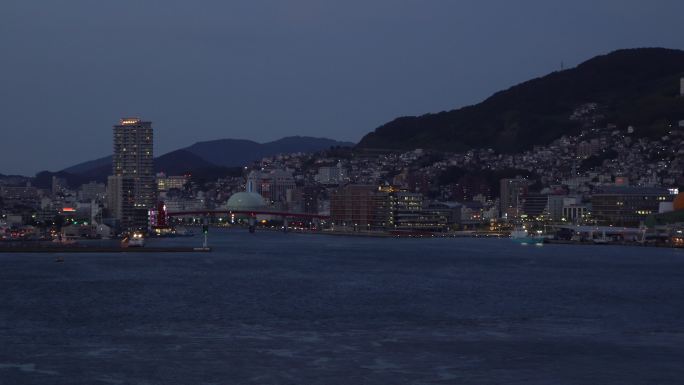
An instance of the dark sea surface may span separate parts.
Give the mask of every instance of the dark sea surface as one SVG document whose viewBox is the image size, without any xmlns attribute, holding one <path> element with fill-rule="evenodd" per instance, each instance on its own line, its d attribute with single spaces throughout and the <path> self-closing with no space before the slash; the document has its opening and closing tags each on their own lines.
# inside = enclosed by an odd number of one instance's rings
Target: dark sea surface
<svg viewBox="0 0 684 385">
<path fill-rule="evenodd" d="M 64 254 L 65 263 L 56 263 L 54 254 L 0 254 L 0 384 L 443 384 L 684 384 L 684 250 L 610 246 L 521 246 L 504 239 L 374 239 L 240 231 L 212 232 L 209 240 L 215 252 L 188 254 Z M 197 237 L 162 241 L 179 245 L 198 244 L 202 241 Z"/>
</svg>

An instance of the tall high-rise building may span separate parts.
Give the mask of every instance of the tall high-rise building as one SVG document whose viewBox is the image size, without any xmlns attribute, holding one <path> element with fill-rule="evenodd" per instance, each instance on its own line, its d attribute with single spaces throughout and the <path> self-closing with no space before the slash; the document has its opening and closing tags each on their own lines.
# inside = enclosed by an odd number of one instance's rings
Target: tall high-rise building
<svg viewBox="0 0 684 385">
<path fill-rule="evenodd" d="M 137 118 L 123 118 L 114 128 L 112 175 L 121 177 L 125 179 L 132 179 L 134 206 L 141 209 L 153 209 L 156 202 L 156 188 L 153 155 L 153 131 L 151 122 L 141 120 Z"/>
</svg>

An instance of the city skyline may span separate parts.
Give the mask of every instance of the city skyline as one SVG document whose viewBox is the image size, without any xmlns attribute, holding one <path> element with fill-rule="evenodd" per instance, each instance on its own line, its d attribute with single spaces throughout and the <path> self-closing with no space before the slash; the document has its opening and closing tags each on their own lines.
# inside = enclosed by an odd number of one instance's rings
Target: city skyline
<svg viewBox="0 0 684 385">
<path fill-rule="evenodd" d="M 604 54 L 617 49 L 646 46 L 684 47 L 684 39 L 677 31 L 684 5 L 671 0 L 653 6 L 634 1 L 572 4 L 538 2 L 469 4 L 390 2 L 381 1 L 362 7 L 357 3 L 337 4 L 304 1 L 289 3 L 214 4 L 201 8 L 178 2 L 168 6 L 121 4 L 98 7 L 5 2 L 1 13 L 5 31 L 0 41 L 10 52 L 0 74 L 4 140 L 0 160 L 5 166 L 2 173 L 32 175 L 50 164 L 53 171 L 106 154 L 109 123 L 123 115 L 141 115 L 155 122 L 162 136 L 154 152 L 161 154 L 197 141 L 224 138 L 244 138 L 261 142 L 291 135 L 307 135 L 355 142 L 378 126 L 400 116 L 437 112 L 478 102 L 497 91 L 529 79 L 575 65 L 598 54 Z M 33 149 L 32 157 L 13 162 L 28 148 Z M 491 23 L 498 26 L 495 32 L 483 27 Z M 60 152 L 59 160 L 45 161 Z M 468 38 L 479 33 L 482 39 Z"/>
<path fill-rule="evenodd" d="M 0 374 L 1 384 L 332 384 L 679 384 L 684 376 L 682 335 L 684 312 L 684 58 L 683 1 L 603 0 L 362 1 L 298 0 L 165 1 L 63 2 L 7 0 L 0 2 L 0 205 Z"/>
</svg>

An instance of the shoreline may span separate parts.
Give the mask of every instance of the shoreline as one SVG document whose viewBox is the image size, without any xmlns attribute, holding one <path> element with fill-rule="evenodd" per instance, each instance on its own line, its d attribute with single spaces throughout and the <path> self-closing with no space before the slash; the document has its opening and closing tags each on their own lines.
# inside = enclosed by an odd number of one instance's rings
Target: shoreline
<svg viewBox="0 0 684 385">
<path fill-rule="evenodd" d="M 10 247 L 0 246 L 0 254 L 5 253 L 175 253 L 198 252 L 211 252 L 210 248 L 206 249 L 189 247 L 130 247 L 126 248 L 120 247 L 100 247 L 78 246 L 68 246 L 70 247 L 55 246 L 51 247 L 47 246 L 14 246 Z"/>
<path fill-rule="evenodd" d="M 67 245 L 26 242 L 0 242 L 0 254 L 15 253 L 172 253 L 195 252 L 210 252 L 212 248 L 204 249 L 200 247 L 174 246 L 121 247 L 117 245 L 97 245 L 77 244 Z M 510 239 L 506 234 L 498 233 L 474 232 L 470 231 L 442 233 L 403 232 L 371 231 L 335 231 L 327 230 L 313 231 L 288 229 L 288 230 L 269 228 L 258 228 L 256 232 L 261 232 L 308 235 L 317 235 L 341 237 L 382 238 L 430 239 L 443 238 L 463 238 Z M 624 246 L 639 247 L 680 249 L 684 248 L 673 244 L 659 243 L 661 244 L 617 241 L 603 244 L 598 244 L 593 242 L 564 240 L 545 239 L 541 244 L 558 245 L 595 246 Z M 247 231 L 247 228 L 237 227 L 219 227 L 224 231 Z"/>
<path fill-rule="evenodd" d="M 481 238 L 510 239 L 509 235 L 498 233 L 470 232 L 419 234 L 413 234 L 409 233 L 403 234 L 395 234 L 388 232 L 354 232 L 324 231 L 311 231 L 289 230 L 285 233 L 313 235 L 319 235 L 340 236 L 370 238 L 399 238 L 422 239 L 449 238 Z M 599 244 L 592 242 L 574 241 L 547 239 L 542 244 L 566 245 L 589 246 L 627 246 L 657 248 L 684 249 L 684 247 L 680 247 L 669 244 L 650 244 L 634 242 L 617 241 L 604 244 Z M 283 229 L 259 229 L 256 231 L 283 232 Z"/>
</svg>

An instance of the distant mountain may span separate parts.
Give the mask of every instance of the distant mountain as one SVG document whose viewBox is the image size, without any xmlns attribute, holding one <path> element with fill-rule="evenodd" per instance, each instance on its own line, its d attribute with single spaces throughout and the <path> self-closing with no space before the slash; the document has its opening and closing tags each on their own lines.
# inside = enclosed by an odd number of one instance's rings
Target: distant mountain
<svg viewBox="0 0 684 385">
<path fill-rule="evenodd" d="M 182 150 L 175 150 L 154 159 L 154 167 L 157 172 L 164 172 L 170 175 L 175 175 L 189 172 L 196 169 L 215 166 L 215 165 L 188 151 Z M 112 156 L 110 155 L 103 158 L 93 160 L 75 165 L 60 171 L 62 172 L 75 175 L 90 176 L 96 178 L 101 174 L 111 175 L 112 167 Z"/>
<path fill-rule="evenodd" d="M 155 172 L 163 172 L 169 175 L 180 175 L 189 174 L 196 175 L 202 178 L 213 179 L 230 175 L 232 176 L 241 174 L 241 169 L 217 166 L 186 150 L 176 150 L 155 158 Z M 37 174 L 33 182 L 37 187 L 46 188 L 51 187 L 52 176 L 57 176 L 65 179 L 70 186 L 74 187 L 92 181 L 104 183 L 112 172 L 111 156 L 69 167 L 64 170 L 56 172 L 43 171 Z"/>
<path fill-rule="evenodd" d="M 176 150 L 155 158 L 154 164 L 155 172 L 163 172 L 169 175 L 181 175 L 191 173 L 195 170 L 210 167 L 215 167 L 215 165 L 196 155 L 186 150 L 180 149 L 182 150 Z"/>
<path fill-rule="evenodd" d="M 261 158 L 284 153 L 306 152 L 305 153 L 315 152 L 327 149 L 331 147 L 351 147 L 356 144 L 349 142 L 344 142 L 323 138 L 293 136 L 266 143 L 258 143 L 250 140 L 228 139 L 224 139 L 201 142 L 196 143 L 186 148 L 186 150 L 203 158 L 208 161 L 217 165 L 229 167 L 243 166 Z"/>
<path fill-rule="evenodd" d="M 62 170 L 64 172 L 72 174 L 79 174 L 86 173 L 91 170 L 106 166 L 108 166 L 111 170 L 112 159 L 112 155 L 110 155 L 105 157 L 90 161 L 78 164 Z"/>
<path fill-rule="evenodd" d="M 580 128 L 580 123 L 569 119 L 575 109 L 586 103 L 598 103 L 602 109 L 603 119 L 596 124 L 612 123 L 636 126 L 638 135 L 660 135 L 669 123 L 684 119 L 684 98 L 679 97 L 679 80 L 684 74 L 684 51 L 659 48 L 645 48 L 618 51 L 591 59 L 574 68 L 531 80 L 495 94 L 481 103 L 459 109 L 416 117 L 401 117 L 379 127 L 373 132 L 366 135 L 357 146 L 361 148 L 397 149 L 421 148 L 454 151 L 459 151 L 471 148 L 493 148 L 502 152 L 516 152 L 527 149 L 536 144 L 546 144 L 562 135 L 576 133 Z"/>
<path fill-rule="evenodd" d="M 241 167 L 256 160 L 281 153 L 308 152 L 314 152 L 334 147 L 352 147 L 355 143 L 335 141 L 331 139 L 295 136 L 283 138 L 279 140 L 262 144 L 247 140 L 228 139 L 200 142 L 184 149 L 176 150 L 155 158 L 155 172 L 163 172 L 169 175 L 191 174 L 208 179 L 231 175 L 239 175 L 239 170 L 235 167 Z M 58 172 L 52 172 L 44 171 L 36 175 L 36 181 L 40 186 L 49 187 L 53 175 L 65 178 L 70 185 L 74 186 L 91 181 L 105 182 L 112 169 L 112 155 L 75 165 Z"/>
<path fill-rule="evenodd" d="M 0 179 L 16 179 L 27 178 L 26 176 L 14 174 L 9 175 L 3 174 L 0 173 Z"/>
<path fill-rule="evenodd" d="M 327 149 L 331 147 L 351 147 L 356 144 L 349 142 L 344 142 L 323 138 L 293 136 L 266 143 L 258 143 L 250 140 L 230 139 L 222 139 L 195 143 L 188 147 L 165 154 L 155 159 L 155 166 L 161 165 L 163 169 L 171 170 L 186 169 L 195 169 L 200 166 L 201 160 L 205 161 L 203 166 L 214 165 L 229 167 L 243 166 L 261 158 L 282 153 L 309 152 L 315 152 Z M 111 168 L 112 156 L 110 155 L 105 157 L 71 166 L 61 171 L 71 174 L 86 175 L 106 167 Z M 182 150 L 197 156 L 191 159 L 188 154 L 176 152 Z M 173 159 L 182 163 L 172 164 Z M 186 162 L 185 167 L 182 162 Z"/>
<path fill-rule="evenodd" d="M 179 175 L 191 173 L 195 170 L 217 166 L 188 151 L 184 150 L 176 150 L 155 158 L 154 164 L 155 168 L 155 172 L 163 172 L 169 175 Z M 100 180 L 104 174 L 105 181 L 107 176 L 112 174 L 112 156 L 80 164 L 61 171 L 67 173 Z M 87 168 L 88 164 L 92 168 Z"/>
<path fill-rule="evenodd" d="M 202 179 L 215 179 L 220 177 L 241 175 L 242 171 L 242 167 L 230 167 L 218 166 L 184 149 L 180 149 L 163 155 L 155 159 L 155 172 L 163 172 L 168 175 L 184 175 L 189 174 Z"/>
<path fill-rule="evenodd" d="M 52 177 L 55 176 L 66 180 L 68 185 L 76 187 L 91 181 L 104 182 L 106 181 L 106 175 L 102 175 L 102 177 L 93 177 L 82 175 L 69 173 L 62 171 L 55 172 L 47 171 L 41 171 L 35 175 L 32 181 L 32 185 L 39 188 L 50 189 L 52 185 Z"/>
</svg>

